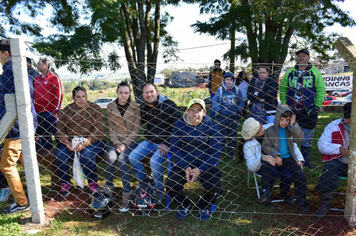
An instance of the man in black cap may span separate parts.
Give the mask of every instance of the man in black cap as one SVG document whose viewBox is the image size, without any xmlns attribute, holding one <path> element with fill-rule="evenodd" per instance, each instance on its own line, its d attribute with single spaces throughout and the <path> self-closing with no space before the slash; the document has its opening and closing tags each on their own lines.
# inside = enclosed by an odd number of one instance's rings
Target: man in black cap
<svg viewBox="0 0 356 236">
<path fill-rule="evenodd" d="M 296 120 L 304 132 L 304 138 L 301 145 L 302 154 L 305 160 L 304 165 L 308 168 L 312 167 L 309 160 L 309 156 L 312 148 L 312 143 L 319 112 L 324 100 L 325 92 L 325 84 L 321 73 L 309 62 L 310 58 L 309 50 L 305 49 L 302 49 L 297 52 L 297 64 L 286 72 L 280 84 L 280 97 L 282 104 L 286 104 L 293 110 L 296 115 Z"/>
<path fill-rule="evenodd" d="M 332 191 L 336 189 L 338 186 L 339 177 L 347 177 L 349 156 L 350 135 L 351 115 L 352 102 L 345 104 L 343 110 L 343 118 L 341 119 L 335 120 L 325 127 L 324 131 L 318 142 L 318 146 L 319 150 L 322 154 L 322 161 L 326 163 L 323 169 L 319 183 L 315 186 L 315 190 L 319 193 L 320 208 L 316 211 L 316 217 L 320 219 L 326 215 L 330 207 L 333 198 Z"/>
</svg>

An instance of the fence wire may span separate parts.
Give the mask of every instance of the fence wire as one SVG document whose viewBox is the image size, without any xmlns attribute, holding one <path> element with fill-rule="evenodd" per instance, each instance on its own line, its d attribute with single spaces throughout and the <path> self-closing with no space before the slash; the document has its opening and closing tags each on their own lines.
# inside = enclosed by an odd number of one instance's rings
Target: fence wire
<svg viewBox="0 0 356 236">
<path fill-rule="evenodd" d="M 269 135 L 269 143 L 261 137 L 255 139 L 260 146 L 261 153 L 245 144 L 260 132 L 261 127 L 249 134 L 251 138 L 244 140 L 241 127 L 247 119 L 252 116 L 263 124 L 273 121 L 277 104 L 291 101 L 290 106 L 303 112 L 308 101 L 315 97 L 315 90 L 311 89 L 312 96 L 306 97 L 305 93 L 292 97 L 287 93 L 284 99 L 279 89 L 283 76 L 275 73 L 282 70 L 282 66 L 264 65 L 258 69 L 258 65 L 254 65 L 255 71 L 246 73 L 246 80 L 237 77 L 239 73 L 232 74 L 232 81 L 227 82 L 231 72 L 221 73 L 214 68 L 197 78 L 195 72 L 175 78 L 170 78 L 170 82 L 158 87 L 159 99 L 152 109 L 146 103 L 139 105 L 135 103 L 131 84 L 131 101 L 129 107 L 121 106 L 115 100 L 101 107 L 93 101 L 97 98 L 108 96 L 87 87 L 86 93 L 75 94 L 73 103 L 71 90 L 75 87 L 62 81 L 64 89 L 62 106 L 57 115 L 56 110 L 49 111 L 51 116 L 43 117 L 36 130 L 46 131 L 33 137 L 36 141 L 43 196 L 47 211 L 75 213 L 80 212 L 95 214 L 92 202 L 94 193 L 107 189 L 112 193 L 112 204 L 108 207 L 111 214 L 123 214 L 139 216 L 161 217 L 173 211 L 178 212 L 182 204 L 190 204 L 189 216 L 198 218 L 202 206 L 209 211 L 213 219 L 229 221 L 235 224 L 242 224 L 251 217 L 267 216 L 269 218 L 282 217 L 296 225 L 300 215 L 313 217 L 320 205 L 318 194 L 315 190 L 325 165 L 320 154 L 321 145 L 326 145 L 329 149 L 334 146 L 324 143 L 330 141 L 331 137 L 319 137 L 333 127 L 328 124 L 335 120 L 341 119 L 343 115 L 340 109 L 321 106 L 328 91 L 322 94 L 323 99 L 319 101 L 320 105 L 313 107 L 314 120 L 309 121 L 304 117 L 297 117 L 297 124 L 301 121 L 304 134 L 315 128 L 314 136 L 309 133 L 309 139 L 298 143 L 299 158 L 295 160 L 294 153 L 287 144 L 291 138 L 282 138 Z M 277 181 L 266 184 L 273 187 L 263 204 L 259 203 L 265 194 L 261 188 L 261 182 L 267 172 L 261 172 L 263 166 L 269 163 L 259 160 L 258 168 L 253 170 L 246 165 L 247 151 L 253 155 L 276 155 L 271 152 L 273 148 L 280 152 L 284 151 L 283 162 L 287 159 L 292 163 L 288 168 L 272 168 Z M 335 221 L 342 221 L 347 181 L 333 176 L 336 187 L 332 189 L 333 199 L 330 206 L 335 211 L 328 211 L 326 215 L 335 217 Z M 206 119 L 214 123 L 205 123 L 203 128 L 190 124 L 186 107 L 192 98 L 200 98 L 205 100 L 207 108 Z M 73 177 L 73 162 L 75 154 L 72 144 L 74 137 L 84 137 L 77 155 L 85 176 L 84 188 L 79 187 Z M 180 170 L 184 170 L 183 166 L 201 169 L 201 174 L 196 181 L 185 183 L 185 175 L 179 177 L 167 174 Z M 42 94 L 48 107 L 58 106 L 58 98 L 49 91 L 59 85 L 49 82 L 42 88 L 47 94 Z M 154 207 L 137 207 L 137 187 L 147 182 L 150 186 L 148 196 L 141 205 L 158 205 Z M 347 65 L 333 64 L 329 65 L 318 65 L 318 70 L 331 75 L 347 71 Z M 117 98 L 116 85 L 110 85 L 108 97 Z M 205 176 L 204 171 L 215 169 L 221 171 L 221 177 L 217 174 Z M 50 140 L 54 148 L 44 149 L 41 140 Z M 162 143 L 170 148 L 163 156 L 160 152 Z M 7 80 L 3 76 L 1 90 L 8 88 Z M 347 158 L 342 158 L 343 169 L 347 174 Z M 328 155 L 340 154 L 339 150 L 329 150 Z M 17 169 L 23 177 L 23 167 L 19 164 Z M 306 212 L 300 206 L 301 197 L 305 204 Z M 48 97 L 55 97 L 57 104 L 52 104 Z M 306 167 L 305 156 L 309 156 L 310 165 Z M 187 86 L 189 80 L 195 87 L 179 88 Z M 144 99 L 150 100 L 149 90 L 146 96 L 144 90 Z M 177 183 L 167 187 L 167 182 L 178 181 Z M 298 163 L 298 159 L 304 163 L 302 170 Z M 176 197 L 168 197 L 167 192 L 174 193 Z M 123 202 L 123 198 L 130 200 L 127 206 Z M 276 148 L 277 141 L 285 147 Z M 209 84 L 209 74 L 214 77 Z M 308 119 L 313 113 L 306 113 Z M 188 196 L 180 202 L 181 196 Z M 335 138 L 338 143 L 345 141 Z M 345 172 L 340 172 L 340 176 L 345 176 Z M 260 79 L 267 75 L 266 81 Z M 23 184 L 26 185 L 26 180 L 22 178 Z M 107 77 L 116 77 L 113 73 Z M 169 88 L 170 83 L 176 86 Z M 188 160 L 192 163 L 181 163 Z M 349 141 L 342 146 L 348 146 Z M 301 170 L 295 171 L 296 166 Z M 341 101 L 346 99 L 335 98 Z"/>
</svg>

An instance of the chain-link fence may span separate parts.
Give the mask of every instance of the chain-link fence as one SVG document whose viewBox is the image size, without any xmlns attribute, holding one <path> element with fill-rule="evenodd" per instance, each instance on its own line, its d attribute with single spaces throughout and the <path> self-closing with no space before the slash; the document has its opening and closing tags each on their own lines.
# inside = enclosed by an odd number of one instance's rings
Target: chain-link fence
<svg viewBox="0 0 356 236">
<path fill-rule="evenodd" d="M 135 103 L 132 84 L 113 79 L 113 73 L 98 82 L 112 80 L 108 88 L 101 88 L 100 92 L 86 83 L 60 81 L 57 76 L 43 73 L 34 79 L 34 106 L 37 110 L 38 125 L 36 136 L 25 138 L 35 140 L 42 194 L 46 212 L 67 212 L 72 213 L 83 212 L 99 218 L 112 214 L 141 215 L 159 217 L 173 211 L 177 213 L 178 218 L 195 217 L 202 220 L 217 219 L 239 224 L 246 224 L 246 219 L 257 218 L 283 219 L 293 225 L 303 224 L 316 214 L 320 219 L 326 214 L 325 224 L 331 220 L 340 227 L 345 225 L 342 212 L 345 202 L 348 153 L 350 141 L 350 109 L 343 112 L 343 104 L 351 101 L 352 92 L 346 91 L 343 98 L 330 95 L 325 83 L 331 80 L 347 83 L 353 80 L 347 64 L 336 64 L 308 66 L 304 70 L 264 64 L 254 65 L 255 71 L 235 74 L 212 67 L 210 71 L 185 73 L 175 72 L 168 83 L 144 86 L 141 90 L 144 103 Z M 99 105 L 91 101 L 103 97 L 112 97 L 111 103 Z M 5 68 L 2 78 L 2 91 L 8 87 Z M 28 179 L 21 178 L 25 188 L 30 189 Z M 19 164 L 16 168 L 23 177 L 23 167 Z M 343 89 L 351 89 L 352 83 L 339 87 Z M 330 102 L 341 106 L 324 106 Z M 4 178 L 3 189 L 9 185 Z M 193 86 L 186 88 L 188 79 Z M 7 136 L 4 141 L 16 138 Z M 59 110 L 62 97 L 63 93 L 63 104 Z M 201 68 L 211 66 L 201 64 Z M 310 216 L 307 220 L 301 216 Z M 319 211 L 324 206 L 324 212 Z"/>
</svg>

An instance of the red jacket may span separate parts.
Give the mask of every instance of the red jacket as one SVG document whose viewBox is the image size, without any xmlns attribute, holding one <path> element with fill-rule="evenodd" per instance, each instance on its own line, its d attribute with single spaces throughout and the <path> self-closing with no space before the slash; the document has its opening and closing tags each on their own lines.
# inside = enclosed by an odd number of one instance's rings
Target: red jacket
<svg viewBox="0 0 356 236">
<path fill-rule="evenodd" d="M 322 161 L 324 162 L 333 160 L 338 158 L 342 156 L 342 155 L 339 150 L 340 146 L 345 146 L 345 129 L 342 123 L 341 124 L 341 119 L 332 122 L 326 127 L 323 133 L 318 142 L 318 146 L 319 150 L 322 154 Z"/>
<path fill-rule="evenodd" d="M 57 111 L 60 109 L 63 97 L 62 85 L 60 79 L 56 75 L 49 71 L 45 77 L 41 75 L 37 76 L 34 80 L 34 104 L 36 112 L 48 112 Z"/>
</svg>

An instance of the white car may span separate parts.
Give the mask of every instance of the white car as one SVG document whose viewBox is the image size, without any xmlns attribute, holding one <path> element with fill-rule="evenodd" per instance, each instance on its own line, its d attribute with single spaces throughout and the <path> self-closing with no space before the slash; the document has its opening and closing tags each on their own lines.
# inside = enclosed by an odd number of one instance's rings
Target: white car
<svg viewBox="0 0 356 236">
<path fill-rule="evenodd" d="M 352 93 L 350 94 L 345 97 L 340 99 L 334 100 L 329 104 L 331 105 L 343 105 L 349 102 L 352 102 Z"/>
<path fill-rule="evenodd" d="M 102 108 L 107 108 L 107 105 L 116 99 L 117 98 L 100 98 L 96 100 L 93 102 L 97 104 Z"/>
</svg>

